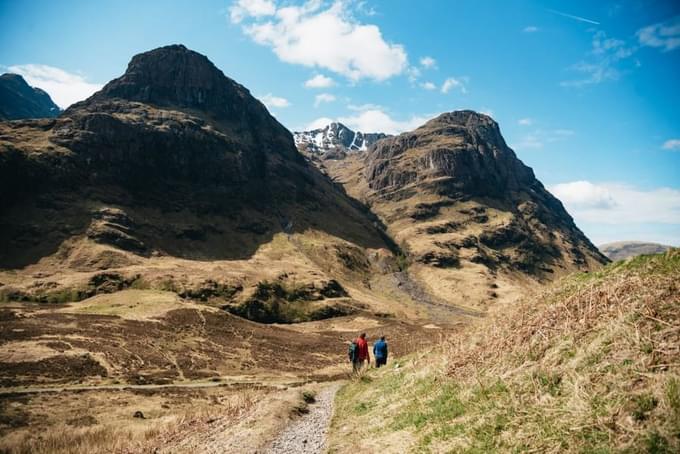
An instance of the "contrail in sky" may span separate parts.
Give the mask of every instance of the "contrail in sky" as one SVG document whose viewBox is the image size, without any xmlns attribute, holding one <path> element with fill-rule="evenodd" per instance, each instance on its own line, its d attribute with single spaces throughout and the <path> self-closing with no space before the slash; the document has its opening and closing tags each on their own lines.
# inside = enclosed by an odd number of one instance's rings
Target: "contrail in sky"
<svg viewBox="0 0 680 454">
<path fill-rule="evenodd" d="M 599 22 L 582 17 L 566 13 L 551 9 L 547 9 L 547 11 L 569 18 L 579 21 L 588 23 L 596 25 L 600 25 L 600 22 Z"/>
</svg>

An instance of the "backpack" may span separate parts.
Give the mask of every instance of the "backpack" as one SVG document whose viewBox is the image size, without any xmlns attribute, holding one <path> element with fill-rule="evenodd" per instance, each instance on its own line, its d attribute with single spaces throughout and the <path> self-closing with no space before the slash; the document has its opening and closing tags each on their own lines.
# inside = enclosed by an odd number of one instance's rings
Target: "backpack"
<svg viewBox="0 0 680 454">
<path fill-rule="evenodd" d="M 352 341 L 348 349 L 348 355 L 350 362 L 356 362 L 358 355 L 358 347 L 355 341 Z"/>
</svg>

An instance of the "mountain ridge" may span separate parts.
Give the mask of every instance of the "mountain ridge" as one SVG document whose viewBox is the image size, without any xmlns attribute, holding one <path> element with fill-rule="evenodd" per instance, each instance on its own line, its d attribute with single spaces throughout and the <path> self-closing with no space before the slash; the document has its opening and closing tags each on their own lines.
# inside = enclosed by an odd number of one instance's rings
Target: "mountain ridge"
<svg viewBox="0 0 680 454">
<path fill-rule="evenodd" d="M 0 76 L 0 121 L 5 120 L 15 120 L 33 118 L 50 118 L 59 115 L 61 109 L 56 105 L 45 91 L 39 88 L 29 86 L 23 77 L 19 74 L 5 73 Z"/>
<path fill-rule="evenodd" d="M 370 146 L 379 140 L 389 136 L 379 132 L 367 133 L 359 131 L 354 131 L 343 124 L 339 122 L 332 122 L 322 128 L 319 128 L 308 131 L 304 131 L 294 132 L 295 143 L 299 151 L 309 157 L 325 159 L 341 159 L 348 153 L 364 151 Z"/>
</svg>

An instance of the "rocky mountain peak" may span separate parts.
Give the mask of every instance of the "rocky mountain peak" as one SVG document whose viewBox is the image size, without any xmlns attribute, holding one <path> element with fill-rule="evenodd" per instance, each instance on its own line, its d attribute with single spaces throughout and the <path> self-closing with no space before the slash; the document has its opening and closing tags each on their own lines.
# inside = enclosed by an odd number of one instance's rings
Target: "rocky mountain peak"
<svg viewBox="0 0 680 454">
<path fill-rule="evenodd" d="M 151 104 L 157 106 L 186 108 L 204 111 L 219 117 L 230 116 L 237 116 L 244 108 L 243 104 L 248 103 L 248 110 L 267 111 L 260 102 L 250 103 L 252 98 L 248 90 L 223 74 L 207 57 L 189 49 L 182 45 L 169 45 L 136 55 L 131 60 L 125 73 L 120 77 L 111 81 L 98 93 L 92 97 L 96 100 L 111 98 L 117 98 Z"/>
<path fill-rule="evenodd" d="M 309 156 L 320 157 L 327 159 L 341 159 L 349 152 L 365 151 L 370 146 L 379 140 L 388 136 L 383 133 L 366 133 L 359 131 L 354 131 L 340 122 L 332 122 L 324 127 L 308 131 L 296 132 L 294 134 L 295 142 L 299 150 L 303 153 Z"/>
<path fill-rule="evenodd" d="M 34 118 L 47 118 L 57 116 L 60 112 L 59 108 L 45 91 L 35 87 L 31 87 L 20 74 L 6 73 L 0 76 L 0 120 L 10 120 Z"/>
</svg>

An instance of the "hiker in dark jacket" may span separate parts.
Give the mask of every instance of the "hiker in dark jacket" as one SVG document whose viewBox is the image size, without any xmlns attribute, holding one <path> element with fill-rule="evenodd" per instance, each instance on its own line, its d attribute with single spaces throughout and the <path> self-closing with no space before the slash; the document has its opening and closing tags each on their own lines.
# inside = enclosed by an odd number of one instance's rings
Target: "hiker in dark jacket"
<svg viewBox="0 0 680 454">
<path fill-rule="evenodd" d="M 363 366 L 366 362 L 370 363 L 370 359 L 368 349 L 368 344 L 366 340 L 366 334 L 362 333 L 357 339 L 350 344 L 349 351 L 349 359 L 353 364 L 353 368 L 354 372 L 358 372 Z"/>
<path fill-rule="evenodd" d="M 384 336 L 381 336 L 379 340 L 373 344 L 373 350 L 375 361 L 376 368 L 386 365 L 388 354 L 388 346 Z"/>
</svg>

